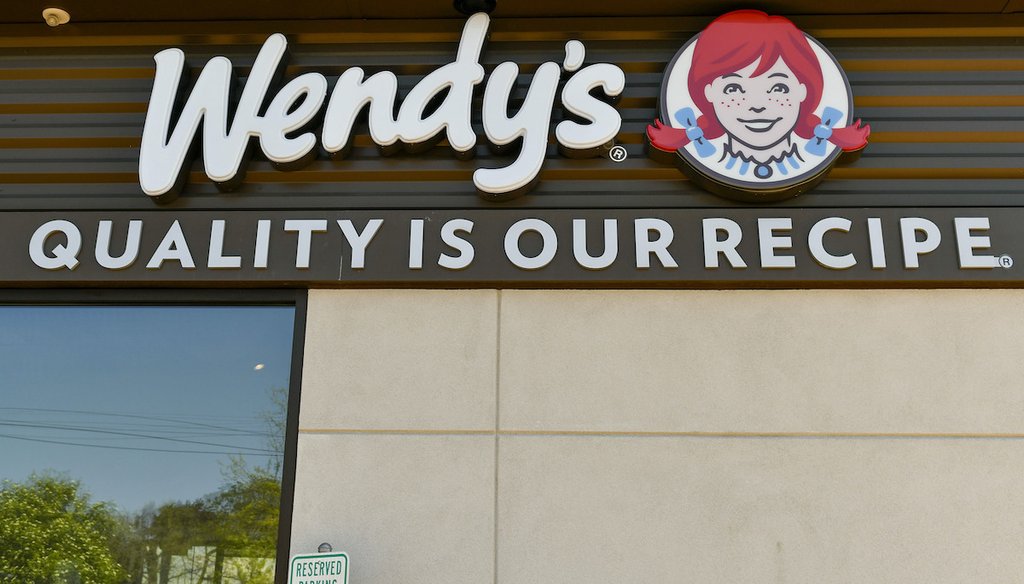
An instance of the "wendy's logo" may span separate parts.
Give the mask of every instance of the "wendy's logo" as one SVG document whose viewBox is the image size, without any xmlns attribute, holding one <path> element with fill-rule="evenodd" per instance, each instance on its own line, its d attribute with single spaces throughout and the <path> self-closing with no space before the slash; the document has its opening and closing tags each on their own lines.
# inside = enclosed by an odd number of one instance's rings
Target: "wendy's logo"
<svg viewBox="0 0 1024 584">
<path fill-rule="evenodd" d="M 667 153 L 682 163 L 682 170 L 703 188 L 728 198 L 752 202 L 776 201 L 806 192 L 821 180 L 843 152 L 859 151 L 866 145 L 870 127 L 852 119 L 853 100 L 849 82 L 835 58 L 827 50 L 785 18 L 753 10 L 739 10 L 719 17 L 693 38 L 676 55 L 665 71 L 660 100 L 660 119 L 646 129 L 654 153 Z"/>
</svg>

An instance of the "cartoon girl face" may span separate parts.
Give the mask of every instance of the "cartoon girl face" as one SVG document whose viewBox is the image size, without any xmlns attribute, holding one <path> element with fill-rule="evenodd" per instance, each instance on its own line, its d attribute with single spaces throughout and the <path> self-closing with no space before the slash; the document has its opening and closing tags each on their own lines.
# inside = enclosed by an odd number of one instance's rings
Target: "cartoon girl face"
<svg viewBox="0 0 1024 584">
<path fill-rule="evenodd" d="M 799 121 L 802 103 L 807 99 L 807 89 L 781 57 L 777 59 L 774 65 L 759 75 L 754 75 L 760 63 L 759 58 L 746 67 L 716 78 L 704 87 L 704 95 L 713 108 L 715 116 L 727 134 L 744 145 L 756 150 L 768 149 L 788 139 Z"/>
<path fill-rule="evenodd" d="M 667 67 L 659 106 L 660 116 L 646 131 L 653 150 L 665 154 L 674 153 L 690 179 L 714 193 L 744 201 L 778 200 L 806 191 L 828 171 L 843 151 L 853 151 L 865 147 L 871 129 L 852 119 L 853 102 L 849 83 L 837 61 L 826 49 L 785 18 L 754 10 L 735 10 L 716 19 L 681 48 Z"/>
</svg>

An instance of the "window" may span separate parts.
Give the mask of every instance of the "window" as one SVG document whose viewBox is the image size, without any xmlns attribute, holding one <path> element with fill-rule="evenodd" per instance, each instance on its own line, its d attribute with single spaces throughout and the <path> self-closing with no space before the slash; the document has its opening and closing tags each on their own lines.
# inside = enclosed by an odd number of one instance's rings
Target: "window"
<svg viewBox="0 0 1024 584">
<path fill-rule="evenodd" d="M 294 305 L 246 306 L 0 305 L 0 494 L 0 582 L 130 584 L 249 584 L 273 582 L 281 545 L 279 513 L 282 508 L 282 485 L 291 489 L 285 461 L 296 310 Z"/>
</svg>

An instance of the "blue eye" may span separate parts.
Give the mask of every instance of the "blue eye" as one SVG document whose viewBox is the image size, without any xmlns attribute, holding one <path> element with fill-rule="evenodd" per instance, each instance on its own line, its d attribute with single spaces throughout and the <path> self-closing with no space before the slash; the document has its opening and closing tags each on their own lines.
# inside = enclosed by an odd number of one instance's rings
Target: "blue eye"
<svg viewBox="0 0 1024 584">
<path fill-rule="evenodd" d="M 723 88 L 723 93 L 727 95 L 731 94 L 740 93 L 746 93 L 743 89 L 739 84 L 735 83 L 730 83 Z"/>
<path fill-rule="evenodd" d="M 769 89 L 768 93 L 780 93 L 787 94 L 791 91 L 788 86 L 782 83 L 777 83 Z"/>
</svg>

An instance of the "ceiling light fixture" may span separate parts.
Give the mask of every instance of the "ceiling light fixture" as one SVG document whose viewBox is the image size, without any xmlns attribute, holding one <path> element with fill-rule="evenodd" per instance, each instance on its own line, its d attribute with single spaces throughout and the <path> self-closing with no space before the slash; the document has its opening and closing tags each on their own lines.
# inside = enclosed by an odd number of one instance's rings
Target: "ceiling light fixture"
<svg viewBox="0 0 1024 584">
<path fill-rule="evenodd" d="M 65 10 L 58 8 L 47 8 L 42 11 L 43 20 L 49 27 L 56 27 L 68 23 L 70 20 L 70 14 Z"/>
</svg>

